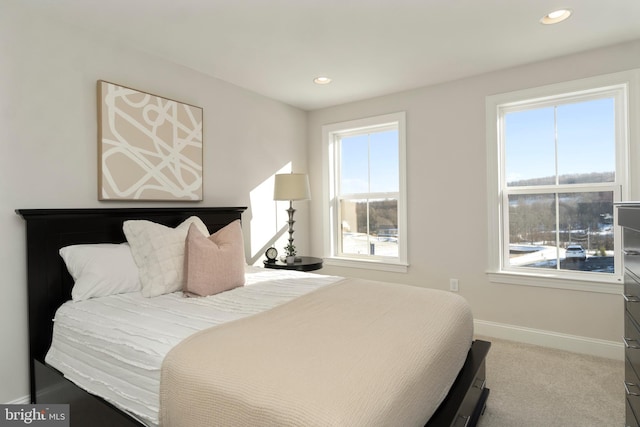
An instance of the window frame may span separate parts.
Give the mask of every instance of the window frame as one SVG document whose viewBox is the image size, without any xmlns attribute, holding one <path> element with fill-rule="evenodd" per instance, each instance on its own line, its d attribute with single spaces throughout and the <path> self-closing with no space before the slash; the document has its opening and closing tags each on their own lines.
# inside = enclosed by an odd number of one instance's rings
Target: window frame
<svg viewBox="0 0 640 427">
<path fill-rule="evenodd" d="M 611 74 L 496 95 L 488 96 L 486 100 L 487 185 L 488 215 L 488 265 L 487 274 L 491 282 L 619 294 L 623 281 L 621 241 L 622 237 L 620 227 L 614 227 L 614 273 L 610 274 L 527 268 L 509 268 L 508 258 L 508 207 L 505 201 L 509 194 L 525 193 L 533 187 L 516 187 L 505 194 L 506 180 L 504 173 L 505 145 L 501 140 L 504 125 L 503 114 L 520 109 L 555 105 L 577 99 L 582 100 L 597 99 L 613 95 L 615 112 L 616 152 L 616 174 L 615 183 L 594 183 L 581 185 L 573 184 L 570 191 L 614 191 L 614 203 L 629 200 L 630 146 L 630 136 L 635 135 L 636 125 L 628 118 L 636 116 L 640 70 Z M 552 193 L 563 193 L 567 187 L 555 186 L 536 186 L 535 193 L 548 189 Z M 614 207 L 614 221 L 617 212 Z"/>
<path fill-rule="evenodd" d="M 361 268 L 398 272 L 406 272 L 408 266 L 407 247 L 407 208 L 406 175 L 406 116 L 405 112 L 394 113 L 326 125 L 322 127 L 322 139 L 324 144 L 323 155 L 323 187 L 324 255 L 326 265 Z M 389 257 L 370 255 L 340 253 L 341 231 L 339 226 L 339 194 L 343 198 L 348 195 L 339 193 L 339 168 L 338 137 L 343 136 L 356 135 L 365 133 L 369 130 L 378 131 L 391 126 L 398 129 L 398 148 L 399 188 L 397 194 L 398 202 L 398 257 Z M 382 193 L 371 192 L 373 195 Z"/>
</svg>

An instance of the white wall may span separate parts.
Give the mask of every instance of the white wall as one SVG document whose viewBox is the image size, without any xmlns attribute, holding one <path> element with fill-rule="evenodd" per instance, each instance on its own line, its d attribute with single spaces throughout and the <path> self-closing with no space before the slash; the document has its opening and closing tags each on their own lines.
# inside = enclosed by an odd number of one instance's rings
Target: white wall
<svg viewBox="0 0 640 427">
<path fill-rule="evenodd" d="M 485 273 L 487 266 L 487 228 L 485 118 L 485 96 L 640 67 L 640 41 L 447 83 L 311 112 L 308 119 L 309 163 L 313 193 L 322 192 L 322 152 L 321 127 L 327 124 L 406 110 L 407 140 L 409 251 L 409 273 L 385 273 L 335 267 L 323 269 L 328 274 L 357 276 L 448 290 L 449 277 L 459 279 L 460 292 L 471 304 L 481 332 L 529 338 L 544 335 L 548 344 L 559 336 L 575 343 L 585 340 L 613 351 L 617 357 L 622 357 L 623 305 L 621 296 L 617 295 L 491 283 Z M 312 202 L 311 235 L 314 253 L 323 254 L 322 202 L 316 197 Z M 638 135 L 633 135 L 632 170 L 638 169 Z M 632 192 L 637 198 L 640 190 L 634 178 Z"/>
<path fill-rule="evenodd" d="M 20 8 L 3 2 L 0 6 L 0 237 L 0 270 L 2 274 L 0 287 L 0 403 L 13 401 L 28 395 L 25 233 L 23 220 L 13 212 L 18 208 L 156 206 L 168 204 L 116 203 L 97 202 L 97 154 L 96 81 L 102 79 L 202 107 L 204 111 L 204 202 L 188 206 L 250 206 L 243 217 L 248 259 L 259 261 L 263 251 L 277 238 L 280 252 L 286 241 L 286 206 L 277 206 L 272 200 L 272 175 L 282 169 L 306 172 L 306 113 L 188 69 L 136 51 L 130 47 L 36 16 L 24 14 Z M 301 204 L 296 215 L 296 242 L 302 252 L 307 252 L 308 208 Z"/>
</svg>

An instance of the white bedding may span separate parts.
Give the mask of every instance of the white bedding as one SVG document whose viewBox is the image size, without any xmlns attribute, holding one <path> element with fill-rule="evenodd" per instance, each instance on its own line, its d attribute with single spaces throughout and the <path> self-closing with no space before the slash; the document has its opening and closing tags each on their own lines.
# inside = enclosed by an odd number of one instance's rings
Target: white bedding
<svg viewBox="0 0 640 427">
<path fill-rule="evenodd" d="M 292 271 L 247 267 L 246 285 L 214 296 L 201 298 L 186 298 L 179 292 L 146 299 L 139 293 L 122 294 L 76 302 L 69 301 L 61 306 L 55 317 L 52 345 L 45 359 L 47 363 L 60 371 L 70 380 L 91 393 L 98 395 L 150 426 L 158 425 L 160 380 L 162 364 L 167 353 L 182 340 L 201 330 L 266 311 L 293 299 L 344 279 L 339 277 Z M 469 343 L 473 332 L 472 322 L 468 322 L 470 327 L 437 332 L 455 340 L 464 337 Z M 450 362 L 445 368 L 454 379 L 461 365 Z"/>
<path fill-rule="evenodd" d="M 197 331 L 264 311 L 343 278 L 284 270 L 270 270 L 248 266 L 245 286 L 210 297 L 200 298 L 184 298 L 181 292 L 146 299 L 139 293 L 122 294 L 76 302 L 67 302 L 57 311 L 54 324 L 53 343 L 46 357 L 46 362 L 62 372 L 69 379 L 91 393 L 99 395 L 124 410 L 129 412 L 148 425 L 158 425 L 160 369 L 163 359 L 169 350 L 182 340 Z"/>
</svg>

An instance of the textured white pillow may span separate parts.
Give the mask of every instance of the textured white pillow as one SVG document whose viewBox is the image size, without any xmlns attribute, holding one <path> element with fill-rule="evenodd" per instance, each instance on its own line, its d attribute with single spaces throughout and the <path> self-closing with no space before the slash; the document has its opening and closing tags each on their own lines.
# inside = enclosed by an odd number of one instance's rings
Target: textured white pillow
<svg viewBox="0 0 640 427">
<path fill-rule="evenodd" d="M 68 270 L 75 282 L 72 291 L 72 300 L 80 301 L 95 297 L 106 296 L 116 294 L 140 291 L 140 284 L 138 276 L 138 269 L 132 256 L 131 250 L 128 244 L 115 244 L 104 243 L 100 244 L 85 244 L 69 246 L 60 249 L 59 253 L 63 259 Z"/>
<path fill-rule="evenodd" d="M 152 297 L 181 290 L 183 285 L 185 241 L 190 225 L 194 224 L 203 235 L 209 236 L 207 227 L 198 217 L 192 216 L 174 229 L 154 222 L 143 220 L 132 220 L 124 222 L 123 229 L 132 252 L 134 260 L 138 267 L 143 296 Z"/>
</svg>

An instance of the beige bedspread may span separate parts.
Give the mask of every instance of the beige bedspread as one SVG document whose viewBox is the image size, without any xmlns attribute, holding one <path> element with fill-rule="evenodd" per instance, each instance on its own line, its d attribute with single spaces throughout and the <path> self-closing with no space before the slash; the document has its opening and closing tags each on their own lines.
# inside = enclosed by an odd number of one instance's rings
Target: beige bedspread
<svg viewBox="0 0 640 427">
<path fill-rule="evenodd" d="M 345 279 L 263 313 L 196 333 L 171 350 L 163 362 L 160 392 L 160 422 L 164 427 L 233 426 L 346 426 L 422 426 L 428 420 L 445 396 L 463 364 L 472 340 L 473 326 L 470 308 L 464 299 L 455 294 L 415 287 L 352 279 Z"/>
</svg>

